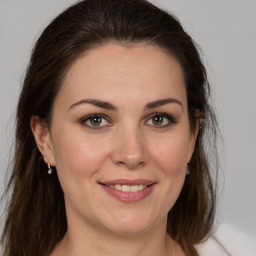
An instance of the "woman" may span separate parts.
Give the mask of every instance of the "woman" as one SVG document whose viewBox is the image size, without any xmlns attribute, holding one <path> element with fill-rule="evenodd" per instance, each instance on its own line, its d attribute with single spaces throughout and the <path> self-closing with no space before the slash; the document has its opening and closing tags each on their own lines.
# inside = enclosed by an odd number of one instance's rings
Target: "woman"
<svg viewBox="0 0 256 256">
<path fill-rule="evenodd" d="M 217 126 L 214 113 L 208 103 L 209 89 L 205 70 L 193 41 L 174 17 L 143 0 L 89 0 L 79 2 L 62 13 L 45 29 L 35 45 L 24 82 L 17 110 L 16 147 L 13 170 L 8 187 L 12 192 L 2 239 L 5 255 L 162 255 L 199 255 L 199 245 L 211 235 L 215 209 L 215 186 L 211 178 L 216 172 L 216 168 L 210 169 L 208 156 L 216 156 L 209 151 L 215 148 L 214 141 Z"/>
</svg>

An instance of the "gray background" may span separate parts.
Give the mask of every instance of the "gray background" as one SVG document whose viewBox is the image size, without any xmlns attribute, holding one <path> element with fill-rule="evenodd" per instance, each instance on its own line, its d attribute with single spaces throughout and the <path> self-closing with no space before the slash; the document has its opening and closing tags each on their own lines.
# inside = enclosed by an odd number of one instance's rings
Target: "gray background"
<svg viewBox="0 0 256 256">
<path fill-rule="evenodd" d="M 256 55 L 255 51 L 256 41 L 256 1 L 210 1 L 184 0 L 176 1 L 160 0 L 158 1 L 151 1 L 159 6 L 169 10 L 175 14 L 189 33 L 201 47 L 212 86 L 214 104 L 217 111 L 221 130 L 224 140 L 220 156 L 223 173 L 220 178 L 218 221 L 227 223 L 256 240 L 256 202 L 255 198 L 256 192 L 256 112 Z M 70 0 L 0 0 L 0 135 L 0 194 L 4 190 L 4 175 L 9 161 L 9 157 L 13 142 L 15 108 L 17 103 L 21 83 L 32 47 L 38 35 L 54 16 L 74 1 Z"/>
</svg>

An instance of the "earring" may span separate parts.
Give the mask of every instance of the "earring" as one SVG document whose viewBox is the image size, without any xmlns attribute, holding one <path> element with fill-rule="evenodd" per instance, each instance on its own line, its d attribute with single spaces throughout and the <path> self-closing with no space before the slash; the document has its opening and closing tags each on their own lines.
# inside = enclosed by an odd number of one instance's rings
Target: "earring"
<svg viewBox="0 0 256 256">
<path fill-rule="evenodd" d="M 52 174 L 52 169 L 49 163 L 48 166 L 48 173 L 49 175 Z"/>
<path fill-rule="evenodd" d="M 186 175 L 189 175 L 190 173 L 190 168 L 189 164 L 187 164 L 186 171 Z"/>
</svg>

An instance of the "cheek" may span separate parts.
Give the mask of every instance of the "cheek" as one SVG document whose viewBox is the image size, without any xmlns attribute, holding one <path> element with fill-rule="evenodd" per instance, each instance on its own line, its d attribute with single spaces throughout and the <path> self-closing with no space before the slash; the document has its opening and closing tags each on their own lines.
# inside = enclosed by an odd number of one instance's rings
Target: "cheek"
<svg viewBox="0 0 256 256">
<path fill-rule="evenodd" d="M 56 134 L 54 142 L 54 154 L 56 166 L 60 183 L 64 192 L 65 196 L 66 207 L 69 209 L 76 209 L 77 213 L 83 214 L 81 211 L 86 205 L 90 199 L 94 198 L 93 189 L 95 186 L 95 181 L 97 174 L 104 162 L 108 154 L 107 143 L 103 144 L 98 140 L 86 137 L 82 131 L 75 134 L 69 130 L 64 130 Z M 97 202 L 92 202 L 93 204 L 97 204 Z"/>
<path fill-rule="evenodd" d="M 158 146 L 152 148 L 152 159 L 154 159 L 154 164 L 156 168 L 160 170 L 160 183 L 158 188 L 159 194 L 159 199 L 155 207 L 162 212 L 162 217 L 166 216 L 171 209 L 174 205 L 179 196 L 183 186 L 185 178 L 185 174 L 187 162 L 187 157 L 189 150 L 189 144 L 185 133 L 181 136 L 169 136 L 163 140 L 158 141 Z"/>
<path fill-rule="evenodd" d="M 170 136 L 169 138 L 165 140 L 161 143 L 158 143 L 158 146 L 154 147 L 152 155 L 154 155 L 154 158 L 156 163 L 162 170 L 166 175 L 171 175 L 176 176 L 183 175 L 185 171 L 186 168 L 189 151 L 189 146 L 188 139 L 184 136 Z"/>
<path fill-rule="evenodd" d="M 101 143 L 100 144 L 100 140 L 95 139 L 86 137 L 82 132 L 80 133 L 74 134 L 74 132 L 69 132 L 64 130 L 56 135 L 53 146 L 54 148 L 54 155 L 56 164 L 56 168 L 58 169 L 59 176 L 64 176 L 69 177 L 73 176 L 78 178 L 82 176 L 86 177 L 90 177 L 94 175 L 100 167 L 104 161 L 108 154 L 108 149 L 107 144 Z"/>
</svg>

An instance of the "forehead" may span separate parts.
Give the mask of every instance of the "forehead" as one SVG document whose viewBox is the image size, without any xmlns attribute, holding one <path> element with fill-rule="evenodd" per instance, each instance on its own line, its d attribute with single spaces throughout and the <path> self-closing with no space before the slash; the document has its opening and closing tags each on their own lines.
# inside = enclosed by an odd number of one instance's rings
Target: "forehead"
<svg viewBox="0 0 256 256">
<path fill-rule="evenodd" d="M 156 100 L 156 98 L 166 98 L 167 94 L 171 97 L 185 98 L 186 94 L 182 68 L 176 59 L 168 54 L 161 48 L 149 45 L 141 45 L 129 47 L 122 46 L 118 44 L 109 44 L 84 52 L 71 66 L 66 75 L 61 89 L 57 98 L 65 97 L 66 101 L 78 100 L 84 97 L 94 98 L 111 101 L 120 99 L 121 102 L 126 99 L 136 100 L 137 99 L 148 101 Z"/>
</svg>

